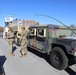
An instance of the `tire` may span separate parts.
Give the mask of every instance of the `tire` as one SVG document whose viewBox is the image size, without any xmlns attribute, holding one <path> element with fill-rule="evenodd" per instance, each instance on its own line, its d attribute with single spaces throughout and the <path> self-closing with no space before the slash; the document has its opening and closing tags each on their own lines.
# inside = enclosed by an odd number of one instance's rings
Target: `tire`
<svg viewBox="0 0 76 75">
<path fill-rule="evenodd" d="M 50 53 L 49 56 L 50 58 L 50 62 L 53 67 L 59 70 L 62 70 L 67 68 L 68 66 L 68 59 L 64 52 L 61 48 L 57 47 L 54 47 Z"/>
</svg>

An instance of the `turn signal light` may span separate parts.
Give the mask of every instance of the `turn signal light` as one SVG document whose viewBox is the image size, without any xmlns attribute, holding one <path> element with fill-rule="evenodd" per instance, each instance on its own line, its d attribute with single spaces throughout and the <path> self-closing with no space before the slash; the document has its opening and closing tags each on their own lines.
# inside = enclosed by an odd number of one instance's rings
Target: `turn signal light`
<svg viewBox="0 0 76 75">
<path fill-rule="evenodd" d="M 74 48 L 70 49 L 73 51 L 76 49 Z"/>
</svg>

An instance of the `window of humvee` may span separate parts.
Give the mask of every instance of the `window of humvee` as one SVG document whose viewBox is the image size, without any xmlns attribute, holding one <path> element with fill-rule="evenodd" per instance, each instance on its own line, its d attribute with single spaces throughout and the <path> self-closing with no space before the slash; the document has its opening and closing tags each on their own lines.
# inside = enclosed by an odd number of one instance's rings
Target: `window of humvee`
<svg viewBox="0 0 76 75">
<path fill-rule="evenodd" d="M 37 36 L 40 37 L 46 37 L 46 29 L 42 28 L 44 29 L 37 29 Z"/>
<path fill-rule="evenodd" d="M 30 35 L 32 36 L 36 36 L 36 28 L 33 28 L 29 30 Z"/>
</svg>

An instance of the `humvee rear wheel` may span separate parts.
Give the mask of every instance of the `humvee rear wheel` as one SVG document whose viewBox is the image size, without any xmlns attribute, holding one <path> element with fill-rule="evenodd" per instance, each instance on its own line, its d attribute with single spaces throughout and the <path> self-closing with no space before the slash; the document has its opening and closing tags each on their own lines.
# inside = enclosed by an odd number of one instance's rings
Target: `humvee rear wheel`
<svg viewBox="0 0 76 75">
<path fill-rule="evenodd" d="M 68 59 L 64 52 L 61 48 L 57 47 L 54 47 L 50 53 L 49 58 L 50 56 L 50 61 L 51 65 L 57 69 L 62 70 L 67 68 L 68 66 Z"/>
</svg>

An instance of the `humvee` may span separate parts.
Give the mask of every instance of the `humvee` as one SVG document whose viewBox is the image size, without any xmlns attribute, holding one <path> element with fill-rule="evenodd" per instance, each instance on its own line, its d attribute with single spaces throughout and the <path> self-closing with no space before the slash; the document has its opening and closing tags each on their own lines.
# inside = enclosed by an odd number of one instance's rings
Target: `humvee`
<svg viewBox="0 0 76 75">
<path fill-rule="evenodd" d="M 68 27 L 69 28 L 62 26 L 55 25 L 49 24 L 51 25 L 46 25 L 32 26 L 29 27 L 29 34 L 27 47 L 30 48 L 34 49 L 42 53 L 45 53 L 49 55 L 50 62 L 53 67 L 60 70 L 66 69 L 66 68 L 71 65 L 69 65 L 70 61 L 72 61 L 76 62 L 75 60 L 76 58 L 76 38 L 74 33 L 72 32 L 76 30 L 76 29 Z"/>
</svg>

